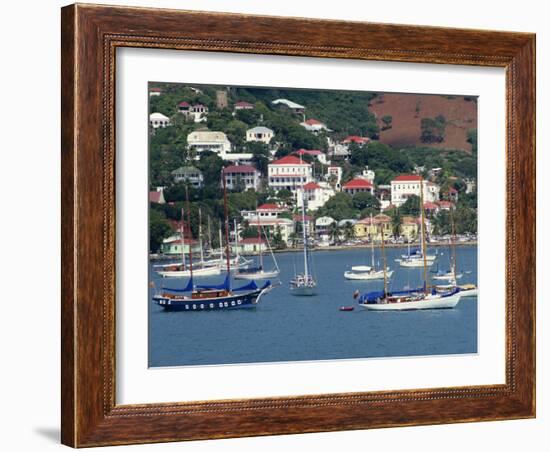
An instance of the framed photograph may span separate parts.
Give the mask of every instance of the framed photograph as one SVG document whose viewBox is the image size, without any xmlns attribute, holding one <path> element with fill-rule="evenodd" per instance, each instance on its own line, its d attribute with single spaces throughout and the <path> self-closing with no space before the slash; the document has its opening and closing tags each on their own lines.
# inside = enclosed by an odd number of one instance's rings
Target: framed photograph
<svg viewBox="0 0 550 452">
<path fill-rule="evenodd" d="M 62 10 L 62 443 L 79 447 L 526 418 L 535 417 L 535 38 L 533 34 L 73 4 Z"/>
</svg>

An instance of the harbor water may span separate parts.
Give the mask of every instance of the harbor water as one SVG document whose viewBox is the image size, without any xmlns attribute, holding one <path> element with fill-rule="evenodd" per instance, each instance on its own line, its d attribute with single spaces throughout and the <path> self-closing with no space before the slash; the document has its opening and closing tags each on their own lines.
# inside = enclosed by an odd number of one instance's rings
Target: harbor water
<svg viewBox="0 0 550 452">
<path fill-rule="evenodd" d="M 256 308 L 205 312 L 166 312 L 151 301 L 155 289 L 149 288 L 149 302 L 148 361 L 150 367 L 348 359 L 476 353 L 478 336 L 477 297 L 463 298 L 454 309 L 379 312 L 363 310 L 352 298 L 353 291 L 383 290 L 383 280 L 367 281 L 347 281 L 342 274 L 353 265 L 370 265 L 370 251 L 367 247 L 358 249 L 315 251 L 311 253 L 312 270 L 318 284 L 316 296 L 298 297 L 291 294 L 288 283 L 296 271 L 303 271 L 302 254 L 293 252 L 280 253 L 276 255 L 281 272 L 279 279 L 283 283 L 264 296 Z M 406 248 L 387 248 L 387 264 L 394 272 L 389 284 L 389 291 L 422 286 L 423 268 L 403 268 L 394 260 L 406 252 Z M 477 283 L 477 246 L 460 246 L 456 248 L 459 273 L 464 273 L 458 284 Z M 438 257 L 428 271 L 430 277 L 436 270 L 449 271 L 449 250 L 442 247 L 430 250 L 430 255 L 437 252 Z M 150 276 L 157 288 L 162 286 L 180 288 L 187 283 L 187 279 L 161 279 L 152 270 L 151 264 Z M 224 279 L 223 275 L 196 279 L 196 283 L 219 283 Z M 351 312 L 339 311 L 340 306 L 356 306 Z M 270 257 L 265 256 L 265 268 L 270 268 L 272 264 Z M 376 249 L 375 253 L 377 266 L 380 258 Z M 247 281 L 236 281 L 235 285 L 244 285 Z"/>
</svg>

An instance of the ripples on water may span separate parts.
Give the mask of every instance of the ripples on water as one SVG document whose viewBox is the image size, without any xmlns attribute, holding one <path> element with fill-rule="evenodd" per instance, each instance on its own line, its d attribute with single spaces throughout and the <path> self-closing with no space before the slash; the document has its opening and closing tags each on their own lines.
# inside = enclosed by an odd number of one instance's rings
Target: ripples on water
<svg viewBox="0 0 550 452">
<path fill-rule="evenodd" d="M 301 253 L 282 253 L 276 255 L 281 271 L 280 280 L 284 283 L 265 296 L 255 309 L 211 312 L 165 312 L 151 301 L 153 290 L 149 290 L 149 366 L 170 366 L 314 360 L 477 353 L 477 298 L 463 298 L 455 309 L 393 312 L 366 311 L 357 307 L 351 312 L 342 312 L 338 310 L 341 305 L 353 305 L 352 293 L 357 289 L 361 291 L 383 289 L 383 281 L 348 281 L 343 278 L 343 272 L 353 265 L 370 264 L 370 250 L 365 249 L 334 251 L 319 251 L 312 253 L 313 269 L 318 282 L 318 295 L 313 297 L 297 297 L 290 294 L 288 284 L 296 268 L 302 270 Z M 394 260 L 407 250 L 400 248 L 391 248 L 387 250 L 388 264 L 395 271 L 389 289 L 398 290 L 405 286 L 416 287 L 422 284 L 422 268 L 414 269 L 401 268 Z M 456 247 L 459 271 L 470 271 L 459 282 L 477 284 L 477 247 Z M 431 269 L 449 270 L 449 249 L 439 248 L 440 255 Z M 182 286 L 182 280 L 171 279 L 156 283 L 174 287 Z M 201 282 L 221 282 L 223 276 L 200 278 Z M 266 258 L 266 267 L 270 266 L 271 260 Z"/>
</svg>

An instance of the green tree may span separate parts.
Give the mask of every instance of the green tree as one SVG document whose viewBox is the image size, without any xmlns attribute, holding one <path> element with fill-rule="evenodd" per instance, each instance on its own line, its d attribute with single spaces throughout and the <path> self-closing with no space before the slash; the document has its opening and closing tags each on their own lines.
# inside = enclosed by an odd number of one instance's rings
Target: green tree
<svg viewBox="0 0 550 452">
<path fill-rule="evenodd" d="M 160 246 L 165 238 L 169 236 L 171 232 L 171 228 L 162 213 L 154 209 L 149 209 L 149 248 L 150 252 L 155 253 L 159 251 Z"/>
<path fill-rule="evenodd" d="M 353 207 L 352 198 L 347 193 L 339 192 L 333 196 L 321 207 L 316 212 L 316 217 L 327 216 L 333 218 L 337 221 L 344 219 L 357 218 L 359 214 L 359 211 Z"/>
<path fill-rule="evenodd" d="M 387 130 L 392 128 L 393 117 L 390 115 L 386 115 L 381 118 L 383 124 L 382 131 Z"/>
<path fill-rule="evenodd" d="M 395 238 L 397 238 L 401 235 L 402 219 L 401 213 L 398 207 L 392 211 L 390 215 L 392 228 L 392 233 Z"/>
<path fill-rule="evenodd" d="M 352 196 L 352 203 L 354 208 L 361 211 L 361 215 L 370 215 L 371 213 L 374 215 L 380 212 L 380 202 L 375 196 L 370 193 L 366 192 L 359 192 Z"/>
<path fill-rule="evenodd" d="M 441 114 L 433 118 L 422 118 L 421 123 L 421 141 L 424 143 L 440 143 L 444 141 L 445 137 L 445 130 L 447 123 L 446 118 Z"/>
<path fill-rule="evenodd" d="M 402 214 L 417 217 L 420 215 L 420 197 L 415 195 L 411 195 L 400 208 Z"/>
</svg>

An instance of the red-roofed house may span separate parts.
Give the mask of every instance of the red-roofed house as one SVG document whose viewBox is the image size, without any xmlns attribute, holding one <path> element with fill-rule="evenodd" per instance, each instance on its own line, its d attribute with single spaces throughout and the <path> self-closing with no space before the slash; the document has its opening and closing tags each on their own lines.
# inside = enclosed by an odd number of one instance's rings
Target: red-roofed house
<svg viewBox="0 0 550 452">
<path fill-rule="evenodd" d="M 298 150 L 293 152 L 292 155 L 302 156 L 307 155 L 317 159 L 319 162 L 326 165 L 327 164 L 326 155 L 323 151 L 319 150 L 312 150 L 300 149 Z"/>
<path fill-rule="evenodd" d="M 162 88 L 157 87 L 153 87 L 149 89 L 149 95 L 150 97 L 155 96 L 159 96 L 161 95 L 163 91 Z"/>
<path fill-rule="evenodd" d="M 310 181 L 302 187 L 303 188 L 297 194 L 297 206 L 301 208 L 303 198 L 306 198 L 306 209 L 314 211 L 321 207 L 335 194 L 334 190 L 325 182 L 321 183 L 317 183 L 313 181 Z"/>
<path fill-rule="evenodd" d="M 322 131 L 330 131 L 325 124 L 315 119 L 311 118 L 299 124 L 303 127 L 308 131 L 313 133 L 314 134 L 318 134 Z"/>
<path fill-rule="evenodd" d="M 373 184 L 369 181 L 365 179 L 361 178 L 356 178 L 343 185 L 342 190 L 343 191 L 351 195 L 358 193 L 365 192 L 373 194 L 374 190 Z"/>
<path fill-rule="evenodd" d="M 341 142 L 344 144 L 348 144 L 355 143 L 361 145 L 366 144 L 372 140 L 369 139 L 371 138 L 352 135 L 351 135 L 347 137 Z"/>
<path fill-rule="evenodd" d="M 250 189 L 258 190 L 260 183 L 260 172 L 254 167 L 246 165 L 231 165 L 223 169 L 223 173 L 226 183 L 227 189 L 232 190 L 242 190 L 242 191 Z"/>
<path fill-rule="evenodd" d="M 439 207 L 436 203 L 430 202 L 425 202 L 424 205 L 424 209 L 426 213 L 437 213 L 439 209 Z"/>
<path fill-rule="evenodd" d="M 149 202 L 159 204 L 164 204 L 166 203 L 162 189 L 158 189 L 158 190 L 149 192 Z"/>
<path fill-rule="evenodd" d="M 424 202 L 435 202 L 439 200 L 439 195 L 440 187 L 432 182 L 424 180 L 418 175 L 406 174 L 408 175 L 399 175 L 391 181 L 391 203 L 398 207 L 405 203 L 410 196 L 420 196 L 420 189 L 422 180 Z"/>
<path fill-rule="evenodd" d="M 234 110 L 250 110 L 255 108 L 254 105 L 248 102 L 244 101 L 238 101 L 240 102 L 236 102 L 234 106 Z"/>
<path fill-rule="evenodd" d="M 454 206 L 454 204 L 452 202 L 444 200 L 437 202 L 438 206 L 439 204 L 439 209 L 448 211 L 452 209 Z"/>
<path fill-rule="evenodd" d="M 293 155 L 289 155 L 273 162 L 268 165 L 268 187 L 277 191 L 284 189 L 294 192 L 312 180 L 312 165 L 303 161 L 299 158 Z"/>
</svg>

